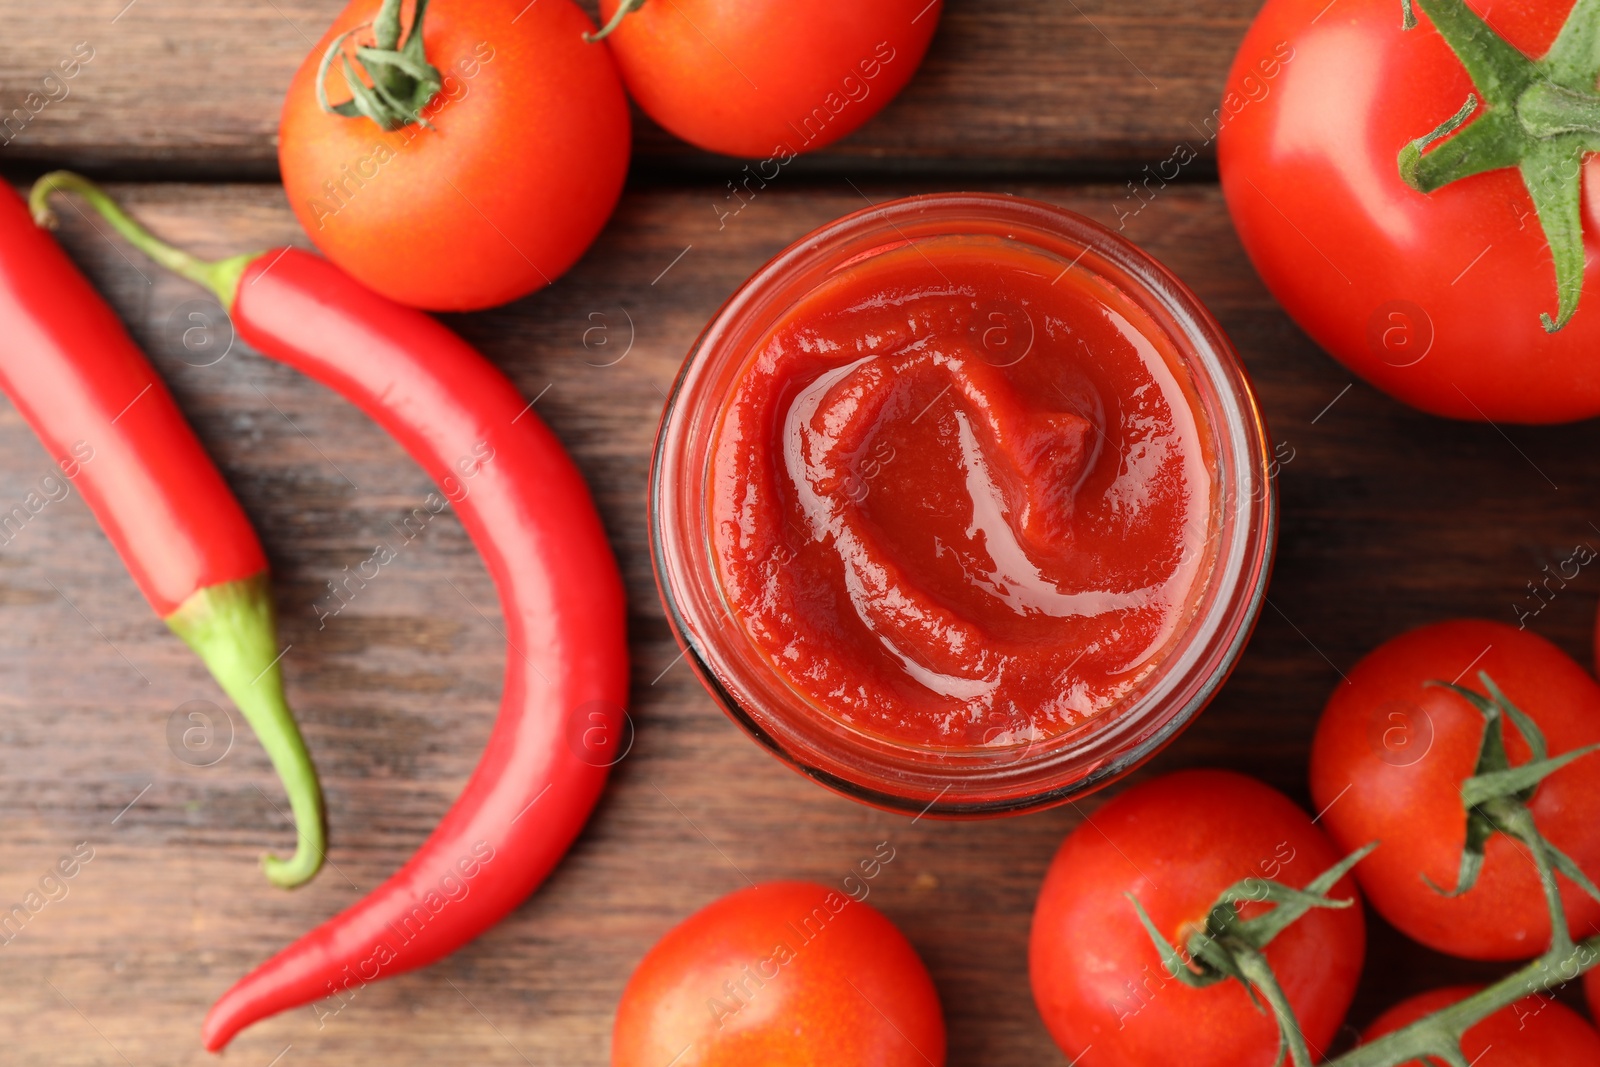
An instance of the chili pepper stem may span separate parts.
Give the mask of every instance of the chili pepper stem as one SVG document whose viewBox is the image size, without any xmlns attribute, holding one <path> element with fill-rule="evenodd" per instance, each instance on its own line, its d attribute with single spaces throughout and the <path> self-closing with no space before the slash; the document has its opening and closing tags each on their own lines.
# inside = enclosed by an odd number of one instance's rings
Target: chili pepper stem
<svg viewBox="0 0 1600 1067">
<path fill-rule="evenodd" d="M 73 172 L 63 170 L 48 173 L 37 180 L 29 195 L 29 208 L 37 225 L 53 230 L 59 221 L 48 200 L 55 192 L 72 192 L 82 197 L 124 238 L 159 265 L 199 284 L 216 294 L 224 309 L 230 311 L 244 270 L 260 253 L 252 253 L 234 256 L 215 261 L 206 261 L 162 241 L 129 215 L 111 196 L 90 180 Z"/>
<path fill-rule="evenodd" d="M 325 813 L 317 774 L 284 695 L 273 602 L 265 574 L 243 580 L 218 584 L 198 590 L 164 621 L 197 653 L 252 727 L 286 789 L 297 831 L 297 850 L 288 861 L 267 853 L 261 860 L 267 878 L 277 886 L 294 887 L 306 882 L 319 870 L 325 855 Z"/>
</svg>

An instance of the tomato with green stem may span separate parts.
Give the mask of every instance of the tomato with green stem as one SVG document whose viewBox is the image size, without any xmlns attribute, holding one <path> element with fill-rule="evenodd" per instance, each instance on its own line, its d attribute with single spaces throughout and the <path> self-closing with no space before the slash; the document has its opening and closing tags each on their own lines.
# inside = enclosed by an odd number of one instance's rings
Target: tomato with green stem
<svg viewBox="0 0 1600 1067">
<path fill-rule="evenodd" d="M 1485 620 L 1457 620 L 1424 627 L 1393 639 L 1369 654 L 1335 687 L 1316 730 L 1311 761 L 1311 792 L 1328 833 L 1346 848 L 1377 839 L 1383 845 L 1356 873 L 1373 908 L 1409 937 L 1440 951 L 1473 959 L 1518 959 L 1536 955 L 1550 943 L 1549 905 L 1532 849 L 1541 849 L 1559 875 L 1560 894 L 1575 937 L 1598 929 L 1600 906 L 1590 874 L 1600 873 L 1600 757 L 1583 758 L 1600 742 L 1600 686 L 1560 649 L 1529 631 Z"/>
<path fill-rule="evenodd" d="M 937 992 L 915 949 L 881 912 L 847 893 L 803 881 L 756 885 L 717 900 L 672 929 L 646 954 L 626 986 L 617 1013 L 612 1042 L 612 1067 L 811 1067 L 822 1064 L 885 1067 L 943 1067 L 946 1048 L 945 1027 Z M 868 862 L 884 863 L 894 855 L 885 842 Z"/>
<path fill-rule="evenodd" d="M 768 160 L 775 169 L 800 153 L 830 144 L 861 126 L 905 87 L 924 56 L 942 11 L 942 0 L 642 0 L 600 0 L 600 13 L 607 23 L 601 34 L 615 55 L 630 94 L 646 114 L 670 132 L 699 147 L 729 155 Z"/>
<path fill-rule="evenodd" d="M 1179 1052 L 1187 1067 L 1272 1067 L 1286 1050 L 1298 1064 L 1324 1049 L 1345 1016 L 1358 979 L 1365 948 L 1364 923 L 1354 884 L 1343 873 L 1364 851 L 1342 861 L 1334 845 L 1291 800 L 1262 783 L 1230 771 L 1198 770 L 1175 773 L 1128 789 L 1098 809 L 1065 840 L 1050 866 L 1035 909 L 1029 947 L 1030 978 L 1036 1005 L 1056 1042 L 1077 1067 L 1167 1067 Z"/>
<path fill-rule="evenodd" d="M 569 0 L 483 0 L 427 6 L 425 0 L 352 0 L 294 76 L 284 103 L 279 132 L 279 162 L 288 202 L 316 246 L 346 272 L 392 300 L 431 310 L 466 310 L 500 304 L 544 286 L 570 267 L 599 233 L 620 195 L 629 159 L 630 124 L 625 97 L 611 54 L 580 39 L 593 23 Z"/>
<path fill-rule="evenodd" d="M 1600 1034 L 1579 1014 L 1546 994 L 1535 994 L 1495 1012 L 1464 1032 L 1459 1050 L 1472 1067 L 1587 1067 L 1600 1062 Z M 1384 1013 L 1361 1035 L 1364 1043 L 1398 1030 L 1441 1009 L 1457 1003 L 1477 991 L 1469 986 L 1434 990 L 1414 996 Z M 1429 1066 L 1443 1063 L 1430 1057 Z M 1424 1061 L 1410 1061 L 1417 1067 Z"/>
<path fill-rule="evenodd" d="M 1600 53 L 1593 46 L 1600 22 L 1600 0 L 1553 0 L 1493 5 L 1487 0 L 1351 0 L 1330 4 L 1267 0 L 1236 56 L 1219 113 L 1218 160 L 1224 194 L 1244 247 L 1275 297 L 1311 337 L 1358 375 L 1411 405 L 1455 418 L 1536 423 L 1572 420 L 1600 414 L 1600 263 L 1595 200 L 1600 171 L 1588 154 L 1600 147 Z"/>
</svg>

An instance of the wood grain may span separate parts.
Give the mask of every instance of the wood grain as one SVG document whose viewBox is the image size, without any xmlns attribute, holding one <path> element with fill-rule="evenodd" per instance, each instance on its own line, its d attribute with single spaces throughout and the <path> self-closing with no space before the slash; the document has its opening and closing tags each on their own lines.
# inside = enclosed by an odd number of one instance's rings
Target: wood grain
<svg viewBox="0 0 1600 1067">
<path fill-rule="evenodd" d="M 209 769 L 179 763 L 166 747 L 168 718 L 189 700 L 223 701 L 201 667 L 149 612 L 79 499 L 52 503 L 0 550 L 0 701 L 0 906 L 18 901 L 75 842 L 91 842 L 96 858 L 0 954 L 0 1062 L 76 1065 L 209 1063 L 196 1038 L 207 1006 L 239 974 L 391 873 L 432 828 L 471 770 L 496 710 L 503 654 L 492 587 L 453 515 L 443 514 L 347 608 L 319 629 L 315 610 L 329 580 L 365 556 L 431 487 L 385 436 L 321 388 L 236 346 L 217 364 L 195 330 L 216 309 L 185 283 L 160 274 L 69 209 L 61 236 L 150 352 L 259 527 L 276 573 L 290 691 L 325 779 L 334 828 L 327 870 L 301 892 L 274 891 L 255 870 L 257 853 L 291 843 L 273 775 L 243 724 L 227 756 Z M 630 598 L 637 739 L 578 846 L 547 886 L 482 940 L 432 968 L 371 986 L 330 1019 L 303 1008 L 246 1031 L 227 1055 L 242 1064 L 448 1063 L 605 1065 L 613 1005 L 638 958 L 677 920 L 750 879 L 803 878 L 834 883 L 884 839 L 897 850 L 870 897 L 905 930 L 931 967 L 949 1016 L 952 1067 L 1064 1064 L 1038 1020 L 1027 985 L 1025 947 L 1033 896 L 1055 846 L 1099 801 L 1001 822 L 945 823 L 884 815 L 830 795 L 789 772 L 737 732 L 679 662 L 648 572 L 644 493 L 649 445 L 669 382 L 698 329 L 738 282 L 794 237 L 864 202 L 929 189 L 926 184 L 774 185 L 719 230 L 714 183 L 630 192 L 595 250 L 554 288 L 495 311 L 451 320 L 530 395 L 589 477 L 624 569 Z M 1306 748 L 1321 702 L 1363 651 L 1408 626 L 1465 613 L 1512 621 L 1526 582 L 1581 541 L 1599 545 L 1591 426 L 1531 430 L 1447 423 L 1409 411 L 1361 384 L 1311 346 L 1269 299 L 1238 247 L 1214 187 L 1171 187 L 1130 223 L 1129 233 L 1197 289 L 1236 341 L 1260 389 L 1275 435 L 1295 450 L 1279 479 L 1285 521 L 1269 607 L 1236 674 L 1213 706 L 1142 775 L 1193 765 L 1225 765 L 1260 776 L 1306 804 Z M 163 235 L 210 255 L 301 239 L 277 186 L 129 185 L 114 189 Z M 1405 992 L 1494 973 L 1418 951 L 1378 924 L 1353 1023 L 1360 1026 Z M 1585 662 L 1600 578 L 1586 571 L 1532 622 Z M 20 500 L 47 470 L 46 457 L 9 406 L 0 407 L 0 504 Z M 1114 222 L 1115 187 L 995 185 Z"/>
<path fill-rule="evenodd" d="M 1132 6 L 1111 0 L 1018 0 L 1002 5 L 950 0 L 929 56 L 914 81 L 884 112 L 843 143 L 798 162 L 798 169 L 856 174 L 933 167 L 965 172 L 1024 167 L 1037 171 L 1127 169 L 1165 159 L 1182 140 L 1210 159 L 1205 122 L 1213 114 L 1234 49 L 1257 5 L 1254 0 L 1156 0 Z M 343 5 L 339 0 L 81 0 L 69 6 L 7 2 L 0 44 L 0 121 L 24 107 L 31 121 L 0 136 L 0 165 L 65 166 L 111 174 L 133 172 L 191 179 L 202 176 L 267 179 L 276 176 L 275 137 L 281 96 L 293 72 Z M 692 149 L 641 120 L 635 157 L 642 168 L 734 175 L 728 161 Z M 95 55 L 63 89 L 44 86 L 44 78 L 81 40 Z"/>
</svg>

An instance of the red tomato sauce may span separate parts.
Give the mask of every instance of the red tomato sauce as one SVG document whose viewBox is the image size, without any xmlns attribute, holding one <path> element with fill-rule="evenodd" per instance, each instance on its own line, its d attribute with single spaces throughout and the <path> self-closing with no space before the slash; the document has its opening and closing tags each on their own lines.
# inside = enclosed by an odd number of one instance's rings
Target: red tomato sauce
<svg viewBox="0 0 1600 1067">
<path fill-rule="evenodd" d="M 1016 744 L 1048 738 L 1103 713 L 1139 687 L 1186 625 L 1212 560 L 1213 440 L 1175 345 L 1135 300 L 1067 260 L 997 237 L 952 236 L 896 246 L 846 264 L 782 315 L 747 360 L 719 417 L 709 478 L 712 548 L 729 615 L 793 689 L 824 713 L 854 729 L 893 741 L 942 748 Z"/>
</svg>

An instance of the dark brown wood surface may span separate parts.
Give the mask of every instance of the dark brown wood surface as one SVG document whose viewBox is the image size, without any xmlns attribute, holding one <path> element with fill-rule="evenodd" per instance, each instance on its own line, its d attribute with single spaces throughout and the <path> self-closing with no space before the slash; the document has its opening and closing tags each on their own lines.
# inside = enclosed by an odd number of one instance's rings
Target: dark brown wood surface
<svg viewBox="0 0 1600 1067">
<path fill-rule="evenodd" d="M 338 616 L 317 623 L 327 581 L 361 560 L 431 488 L 391 441 L 329 393 L 236 344 L 208 367 L 230 338 L 213 301 L 152 267 L 68 208 L 60 236 L 150 352 L 259 527 L 276 574 L 290 693 L 324 777 L 334 827 L 328 868 L 301 892 L 273 890 L 255 868 L 259 851 L 292 843 L 275 778 L 240 720 L 228 755 L 206 769 L 179 762 L 167 747 L 168 721 L 191 701 L 226 703 L 194 657 L 151 614 L 79 498 L 51 502 L 0 550 L 0 910 L 21 900 L 65 851 L 88 841 L 95 859 L 0 952 L 0 1064 L 202 1065 L 197 1028 L 211 1001 L 249 967 L 372 887 L 405 860 L 449 805 L 478 756 L 497 706 L 503 657 L 493 588 L 455 519 L 444 513 Z M 1034 816 L 979 823 L 912 822 L 833 797 L 785 769 L 735 730 L 677 658 L 649 574 L 644 493 L 649 445 L 667 388 L 691 340 L 729 291 L 797 235 L 864 203 L 951 184 L 912 173 L 851 184 L 822 172 L 775 183 L 720 230 L 715 210 L 725 176 L 634 182 L 597 247 L 553 288 L 499 310 L 449 320 L 511 375 L 567 444 L 593 486 L 629 585 L 637 738 L 580 842 L 550 882 L 494 931 L 436 967 L 367 987 L 336 1017 L 301 1009 L 248 1030 L 226 1055 L 238 1064 L 521 1064 L 590 1067 L 606 1064 L 614 1003 L 638 958 L 673 923 L 749 879 L 807 878 L 834 883 L 885 839 L 897 850 L 869 898 L 904 928 L 931 968 L 948 1014 L 953 1067 L 1063 1064 L 1032 1008 L 1024 952 L 1032 902 L 1052 850 L 1100 799 Z M 1238 671 L 1212 707 L 1140 776 L 1199 764 L 1254 773 L 1306 804 L 1305 758 L 1316 715 L 1339 674 L 1376 643 L 1414 624 L 1467 613 L 1514 622 L 1528 583 L 1580 543 L 1600 546 L 1600 477 L 1591 425 L 1535 429 L 1449 423 L 1417 414 L 1372 391 L 1314 348 L 1273 303 L 1243 257 L 1215 186 L 1199 183 L 1166 188 L 1127 231 L 1195 288 L 1234 338 L 1259 387 L 1275 435 L 1294 450 L 1279 479 L 1284 523 L 1270 603 Z M 955 4 L 924 78 L 842 154 L 886 152 L 910 173 L 927 157 L 980 160 L 997 171 L 1031 158 L 1110 160 L 1173 131 L 1118 70 L 1123 61 L 1067 6 L 1021 3 L 993 15 Z M 279 83 L 305 45 L 268 6 L 140 0 L 107 33 L 70 120 L 39 130 L 28 163 L 167 163 L 203 176 L 263 161 Z M 114 186 L 157 231 L 206 255 L 303 240 L 276 184 L 160 184 Z M 1127 13 L 1081 6 L 1164 86 L 1189 85 L 1181 105 L 1205 114 L 1248 2 Z M 1359 1027 L 1404 993 L 1498 972 L 1424 953 L 1375 922 L 1368 971 L 1350 1020 Z M 21 60 L 84 36 L 77 14 L 15 4 L 0 43 L 0 77 L 8 90 L 27 77 Z M 11 407 L 0 403 L 0 512 L 23 500 L 49 470 L 47 458 Z M 1586 663 L 1600 578 L 1587 570 L 1531 622 Z M 980 186 L 1035 196 L 1114 223 L 1116 184 L 1037 184 L 996 178 Z M 336 5 L 276 4 L 310 38 Z M 962 89 L 961 63 L 988 73 Z"/>
<path fill-rule="evenodd" d="M 959 170 L 1076 169 L 1158 162 L 1182 140 L 1205 152 L 1205 120 L 1214 113 L 1231 56 L 1256 6 L 1255 0 L 1154 0 L 1132 5 L 1113 0 L 1008 0 L 1004 3 L 958 0 L 949 3 L 926 63 L 903 95 L 849 140 L 804 161 L 803 169 L 861 170 L 937 166 Z M 89 43 L 95 57 L 0 152 L 0 159 L 119 172 L 134 167 L 163 176 L 273 177 L 280 97 L 292 73 L 340 9 L 343 0 L 228 0 L 78 0 L 70 4 L 32 4 L 9 0 L 0 45 L 0 119 L 14 111 L 79 41 Z M 645 167 L 712 171 L 719 164 L 643 121 L 639 132 L 638 161 Z"/>
</svg>

